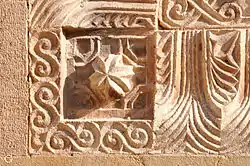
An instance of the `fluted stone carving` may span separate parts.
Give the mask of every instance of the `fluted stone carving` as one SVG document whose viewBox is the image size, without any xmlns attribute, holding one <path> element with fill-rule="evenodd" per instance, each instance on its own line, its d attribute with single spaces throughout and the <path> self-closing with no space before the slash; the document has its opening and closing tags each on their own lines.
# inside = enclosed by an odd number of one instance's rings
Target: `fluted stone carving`
<svg viewBox="0 0 250 166">
<path fill-rule="evenodd" d="M 245 154 L 250 154 L 250 136 L 249 72 L 250 68 L 249 58 L 250 38 L 249 28 L 250 14 L 248 10 L 250 1 L 244 0 L 221 1 L 215 0 L 129 0 L 104 1 L 92 0 L 87 1 L 71 0 L 34 0 L 30 2 L 29 27 L 29 45 L 30 95 L 29 150 L 31 154 L 56 153 L 119 153 L 152 154 L 159 153 L 176 154 L 183 153 L 228 154 L 232 153 Z"/>
</svg>

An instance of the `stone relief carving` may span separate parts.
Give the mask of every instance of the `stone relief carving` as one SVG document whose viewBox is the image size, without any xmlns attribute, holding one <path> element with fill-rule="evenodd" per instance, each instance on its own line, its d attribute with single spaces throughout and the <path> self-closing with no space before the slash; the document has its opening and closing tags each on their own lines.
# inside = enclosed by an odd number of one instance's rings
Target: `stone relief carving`
<svg viewBox="0 0 250 166">
<path fill-rule="evenodd" d="M 76 118 L 76 117 L 80 118 L 97 117 L 101 118 L 110 117 L 119 117 L 135 119 L 152 119 L 152 111 L 153 109 L 152 102 L 153 89 L 151 85 L 154 83 L 148 79 L 151 74 L 147 70 L 152 68 L 152 63 L 148 60 L 154 57 L 153 53 L 148 55 L 146 50 L 151 48 L 152 41 L 146 36 L 102 36 L 90 37 L 86 36 L 73 38 L 67 40 L 67 49 L 66 51 L 68 55 L 67 62 L 69 76 L 66 78 L 66 82 L 64 88 L 65 100 L 64 107 L 66 116 Z"/>
<path fill-rule="evenodd" d="M 246 60 L 248 47 L 248 30 L 198 30 L 194 31 L 179 31 L 173 32 L 159 31 L 159 61 L 156 63 L 161 66 L 165 60 L 169 61 L 164 63 L 165 69 L 159 68 L 157 73 L 161 74 L 157 81 L 159 89 L 157 96 L 155 109 L 156 113 L 156 129 L 157 143 L 156 148 L 160 149 L 166 153 L 182 152 L 201 153 L 211 153 L 215 154 L 224 153 L 230 153 L 229 149 L 235 149 L 230 152 L 248 152 L 247 145 L 241 146 L 242 143 L 236 142 L 242 139 L 249 143 L 248 137 L 242 133 L 249 133 L 249 119 L 245 121 L 247 117 L 245 113 L 249 111 L 249 107 L 247 107 L 245 102 L 248 84 L 248 73 L 249 67 L 248 60 Z M 171 47 L 177 50 L 163 49 Z M 244 106 L 244 111 L 241 110 Z"/>
<path fill-rule="evenodd" d="M 172 28 L 187 27 L 191 28 L 200 27 L 207 27 L 230 26 L 244 25 L 244 23 L 249 22 L 249 16 L 243 16 L 243 13 L 246 8 L 248 4 L 243 0 L 217 1 L 219 0 L 201 0 L 203 1 L 195 0 L 160 0 L 160 6 L 159 10 L 160 10 L 159 16 L 160 20 L 162 26 L 166 28 Z"/>
<path fill-rule="evenodd" d="M 129 153 L 142 154 L 165 153 L 169 154 L 188 153 L 224 154 L 233 153 L 248 154 L 250 142 L 249 69 L 249 29 L 248 24 L 250 16 L 246 10 L 250 4 L 244 0 L 217 1 L 213 0 L 139 0 L 124 0 L 110 1 L 88 0 L 84 1 L 76 0 L 34 0 L 30 2 L 29 43 L 29 58 L 30 82 L 29 153 L 34 154 L 53 153 L 57 154 L 86 153 Z"/>
</svg>

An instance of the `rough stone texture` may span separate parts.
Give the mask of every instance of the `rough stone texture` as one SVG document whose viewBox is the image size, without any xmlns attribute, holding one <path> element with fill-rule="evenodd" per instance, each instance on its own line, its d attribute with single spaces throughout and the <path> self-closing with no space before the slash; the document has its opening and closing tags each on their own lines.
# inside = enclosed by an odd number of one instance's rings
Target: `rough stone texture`
<svg viewBox="0 0 250 166">
<path fill-rule="evenodd" d="M 204 1 L 192 0 L 185 1 L 163 0 L 125 0 L 109 1 L 47 0 L 16 1 L 8 0 L 0 3 L 0 65 L 1 86 L 0 103 L 0 165 L 114 165 L 157 165 L 195 165 L 248 166 L 250 162 L 249 156 L 236 156 L 250 154 L 249 87 L 250 70 L 249 53 L 249 1 L 241 0 Z M 29 19 L 25 16 L 29 5 Z M 29 20 L 29 27 L 25 22 Z"/>
<path fill-rule="evenodd" d="M 34 156 L 30 158 L 26 157 L 10 158 L 0 158 L 0 166 L 7 166 L 11 165 L 16 166 L 116 166 L 120 165 L 125 166 L 167 166 L 165 165 L 172 166 L 198 166 L 202 165 L 207 166 L 249 166 L 250 158 L 243 156 L 184 156 L 186 155 L 180 156 L 166 156 L 162 155 L 158 156 L 152 156 L 154 155 L 149 156 L 123 155 L 84 155 L 80 156 L 69 157 L 61 156 L 49 156 L 51 157 L 46 156 L 40 157 L 42 156 Z"/>
<path fill-rule="evenodd" d="M 0 2 L 0 89 L 1 93 L 0 94 L 0 156 L 10 155 L 14 156 L 27 155 L 28 127 L 28 114 L 29 110 L 28 107 L 29 101 L 27 77 L 28 73 L 27 66 L 27 49 L 26 44 L 27 28 L 26 24 L 27 14 L 27 6 L 25 1 L 14 1 L 6 0 Z"/>
<path fill-rule="evenodd" d="M 31 102 L 30 135 L 29 149 L 31 154 L 51 153 L 59 154 L 84 153 L 100 153 L 169 154 L 181 154 L 185 153 L 202 154 L 250 154 L 250 120 L 249 92 L 250 84 L 249 39 L 250 35 L 249 30 L 250 17 L 247 11 L 250 1 L 240 0 L 227 1 L 205 0 L 160 0 L 156 1 L 152 0 L 81 1 L 75 0 L 67 1 L 53 0 L 49 1 L 41 0 L 34 0 L 30 2 L 31 8 L 29 20 L 29 40 L 31 93 L 30 98 Z"/>
</svg>

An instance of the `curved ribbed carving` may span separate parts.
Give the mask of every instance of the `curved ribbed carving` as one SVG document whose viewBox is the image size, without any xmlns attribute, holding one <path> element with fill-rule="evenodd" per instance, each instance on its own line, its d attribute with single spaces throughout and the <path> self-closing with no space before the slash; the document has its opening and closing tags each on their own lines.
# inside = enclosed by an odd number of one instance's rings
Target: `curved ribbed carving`
<svg viewBox="0 0 250 166">
<path fill-rule="evenodd" d="M 34 0 L 31 6 L 32 6 L 30 16 L 30 27 L 35 28 L 45 28 L 60 27 L 62 26 L 67 27 L 71 27 L 96 28 L 121 28 L 132 27 L 136 28 L 140 27 L 145 28 L 152 28 L 155 24 L 154 12 L 155 12 L 156 5 L 152 4 L 150 5 L 146 3 L 134 3 L 131 5 L 122 4 L 118 2 L 110 2 L 94 1 L 90 2 L 86 1 L 82 2 L 79 0 L 63 0 L 65 1 L 57 0 L 52 0 L 48 1 L 42 0 Z"/>
<path fill-rule="evenodd" d="M 167 98 L 167 96 L 169 96 L 168 92 L 170 92 L 172 87 L 170 87 L 171 83 L 170 84 L 171 76 L 171 60 L 173 60 L 173 56 L 172 58 L 174 51 L 173 43 L 174 39 L 174 36 L 172 32 L 169 33 L 160 33 L 158 38 L 157 51 L 157 60 L 156 64 L 157 72 L 157 82 L 159 86 L 157 88 L 160 93 L 162 92 L 162 94 L 157 93 L 159 94 L 156 97 L 163 99 Z M 159 100 L 158 103 L 163 102 L 164 102 L 164 100 L 162 101 Z M 172 67 L 173 69 L 173 65 L 172 63 Z M 164 98 L 161 97 L 164 96 Z"/>
<path fill-rule="evenodd" d="M 205 50 L 208 54 L 204 57 L 207 61 L 206 65 L 206 77 L 209 94 L 213 103 L 219 108 L 223 107 L 224 105 L 233 100 L 238 90 L 240 71 L 240 53 L 238 42 L 239 44 L 239 32 L 237 31 L 228 32 L 222 31 L 217 32 L 208 32 L 207 36 L 208 40 L 206 46 L 207 50 Z"/>
<path fill-rule="evenodd" d="M 211 26 L 218 26 L 218 25 L 222 26 L 236 24 L 241 23 L 243 18 L 242 13 L 245 3 L 237 1 L 231 2 L 224 2 L 224 4 L 218 4 L 217 0 L 210 1 L 188 0 L 160 0 L 160 9 L 159 13 L 161 25 L 167 28 L 189 27 L 198 26 L 203 26 L 207 27 Z"/>
<path fill-rule="evenodd" d="M 170 46 L 171 44 L 178 51 L 174 51 L 169 61 L 171 68 L 171 74 L 169 82 L 162 83 L 158 81 L 159 87 L 162 87 L 157 94 L 159 97 L 156 101 L 156 117 L 158 121 L 155 122 L 157 141 L 155 148 L 167 153 L 183 152 L 200 153 L 210 153 L 214 154 L 223 153 L 248 153 L 250 124 L 249 121 L 249 61 L 246 57 L 246 30 L 214 30 L 212 31 L 177 31 L 174 35 L 174 39 L 172 43 L 166 41 L 167 37 L 173 33 L 169 32 L 160 32 L 162 38 L 158 41 L 163 41 Z M 159 59 L 165 55 L 166 59 L 169 55 L 169 50 L 164 52 L 158 52 Z M 166 90 L 168 95 L 162 95 Z M 173 88 L 168 87 L 172 84 Z"/>
<path fill-rule="evenodd" d="M 250 71 L 249 50 L 249 31 L 244 26 L 250 19 L 245 10 L 247 5 L 245 0 L 160 0 L 158 5 L 156 1 L 142 0 L 138 1 L 132 0 L 101 1 L 91 0 L 87 1 L 73 0 L 31 0 L 30 4 L 29 27 L 30 34 L 29 38 L 30 102 L 30 153 L 37 154 L 46 152 L 58 154 L 79 152 L 94 153 L 131 153 L 135 154 L 164 153 L 224 154 L 237 153 L 250 153 L 250 97 L 249 85 Z"/>
</svg>

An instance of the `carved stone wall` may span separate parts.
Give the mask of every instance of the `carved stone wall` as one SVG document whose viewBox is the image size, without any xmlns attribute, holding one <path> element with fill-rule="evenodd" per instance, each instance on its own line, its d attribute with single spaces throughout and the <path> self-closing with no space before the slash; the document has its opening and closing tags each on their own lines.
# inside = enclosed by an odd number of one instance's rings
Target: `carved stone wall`
<svg viewBox="0 0 250 166">
<path fill-rule="evenodd" d="M 250 154 L 250 59 L 250 31 L 250 1 L 244 0 L 107 0 L 30 0 L 29 7 L 29 45 L 30 110 L 29 127 L 29 154 L 36 154 L 109 153 L 154 154 L 180 154 L 184 153 L 201 154 Z"/>
</svg>

